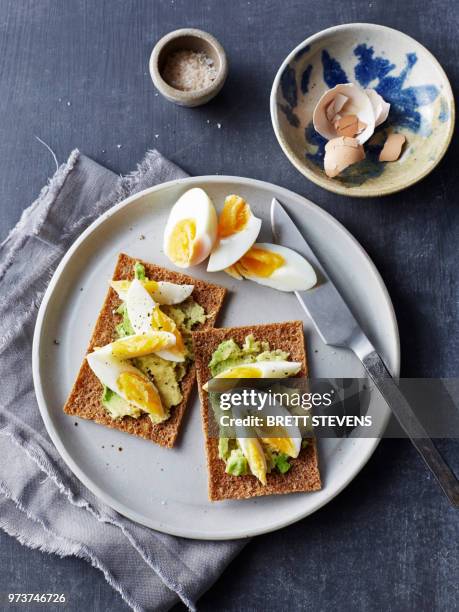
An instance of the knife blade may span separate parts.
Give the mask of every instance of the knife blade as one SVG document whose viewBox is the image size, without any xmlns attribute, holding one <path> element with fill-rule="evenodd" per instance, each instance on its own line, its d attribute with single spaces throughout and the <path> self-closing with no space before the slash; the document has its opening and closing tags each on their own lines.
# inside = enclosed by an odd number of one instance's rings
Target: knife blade
<svg viewBox="0 0 459 612">
<path fill-rule="evenodd" d="M 309 316 L 324 343 L 339 347 L 349 347 L 351 343 L 360 349 L 362 355 L 373 349 L 358 323 L 318 259 L 288 214 L 277 200 L 273 199 L 271 207 L 271 222 L 274 239 L 276 243 L 291 248 L 304 256 L 315 269 L 318 279 L 318 284 L 313 288 L 307 291 L 295 293 L 301 305 Z"/>
<path fill-rule="evenodd" d="M 325 344 L 351 350 L 361 361 L 368 375 L 373 381 L 390 408 L 395 417 L 439 483 L 445 494 L 453 506 L 459 507 L 459 482 L 433 443 L 417 417 L 415 411 L 404 396 L 378 353 L 364 332 L 319 260 L 287 212 L 277 199 L 273 198 L 271 206 L 271 223 L 274 240 L 277 244 L 293 249 L 306 258 L 315 270 L 318 277 L 318 284 L 313 288 L 304 292 L 294 292 L 301 306 L 308 315 L 321 338 Z"/>
</svg>

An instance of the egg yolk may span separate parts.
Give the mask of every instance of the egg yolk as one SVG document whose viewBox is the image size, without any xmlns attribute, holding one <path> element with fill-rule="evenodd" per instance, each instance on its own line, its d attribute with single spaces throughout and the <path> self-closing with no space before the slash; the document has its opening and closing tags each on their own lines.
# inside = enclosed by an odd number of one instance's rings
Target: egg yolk
<svg viewBox="0 0 459 612">
<path fill-rule="evenodd" d="M 218 231 L 219 238 L 225 238 L 233 235 L 243 230 L 246 226 L 250 217 L 250 207 L 241 197 L 234 195 L 226 197 L 224 206 L 219 218 Z"/>
<path fill-rule="evenodd" d="M 112 343 L 112 353 L 113 355 L 122 359 L 126 359 L 144 356 L 160 350 L 169 344 L 167 340 L 159 335 L 151 334 L 147 335 L 138 335 L 126 338 L 122 338 Z"/>
<path fill-rule="evenodd" d="M 292 457 L 296 457 L 296 449 L 290 438 L 286 437 L 281 438 L 262 438 L 263 442 L 274 450 L 278 452 L 284 453 Z"/>
<path fill-rule="evenodd" d="M 216 376 L 216 378 L 261 378 L 261 373 L 260 369 L 254 366 L 240 365 L 242 366 L 236 366 Z"/>
<path fill-rule="evenodd" d="M 120 280 L 118 281 L 112 281 L 111 286 L 119 293 L 127 293 L 131 284 L 131 280 Z M 158 283 L 153 280 L 144 280 L 140 281 L 144 288 L 151 294 L 158 290 Z"/>
<path fill-rule="evenodd" d="M 194 243 L 196 236 L 196 224 L 194 219 L 181 219 L 175 226 L 170 234 L 168 246 L 168 254 L 172 261 L 181 264 L 186 264 L 191 260 L 193 253 Z"/>
<path fill-rule="evenodd" d="M 251 471 L 260 481 L 265 486 L 267 482 L 266 477 L 266 462 L 264 454 L 260 444 L 256 440 L 246 439 L 245 454 L 250 467 Z"/>
<path fill-rule="evenodd" d="M 270 277 L 274 272 L 285 264 L 285 259 L 279 254 L 254 246 L 237 262 L 238 267 L 240 265 L 244 272 L 254 276 L 265 277 Z"/>
<path fill-rule="evenodd" d="M 120 391 L 124 396 L 127 401 L 131 401 L 143 409 L 147 412 L 160 417 L 166 416 L 161 401 L 160 396 L 151 383 L 141 375 L 133 372 L 122 372 L 117 380 Z"/>
<path fill-rule="evenodd" d="M 174 334 L 176 341 L 175 345 L 168 350 L 178 355 L 184 355 L 185 351 L 185 347 L 183 339 L 173 319 L 169 317 L 156 306 L 153 311 L 152 315 L 151 324 L 152 328 L 159 331 L 165 331 Z"/>
<path fill-rule="evenodd" d="M 242 280 L 242 276 L 239 271 L 237 266 L 237 262 L 231 266 L 227 268 L 225 268 L 225 272 L 234 278 L 238 280 Z"/>
</svg>

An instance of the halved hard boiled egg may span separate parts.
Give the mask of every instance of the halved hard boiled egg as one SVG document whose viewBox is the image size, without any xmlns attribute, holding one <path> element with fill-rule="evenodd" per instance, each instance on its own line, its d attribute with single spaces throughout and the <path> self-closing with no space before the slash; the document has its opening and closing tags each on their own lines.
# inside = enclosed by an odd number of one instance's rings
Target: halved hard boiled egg
<svg viewBox="0 0 459 612">
<path fill-rule="evenodd" d="M 163 406 L 157 389 L 151 380 L 129 362 L 113 355 L 112 345 L 108 345 L 87 355 L 86 359 L 90 367 L 100 382 L 119 395 L 130 404 L 147 413 L 156 422 L 160 422 L 169 417 Z"/>
<path fill-rule="evenodd" d="M 164 251 L 168 258 L 178 267 L 185 268 L 199 264 L 208 257 L 215 243 L 217 236 L 217 215 L 213 203 L 205 191 L 200 188 L 192 188 L 182 195 L 172 208 L 166 226 L 164 236 Z"/>
<path fill-rule="evenodd" d="M 208 273 L 222 270 L 232 265 L 249 250 L 256 240 L 261 228 L 262 221 L 252 214 L 250 207 L 244 199 L 236 195 L 229 195 L 225 200 L 224 206 L 220 214 L 218 222 L 218 237 L 217 242 L 212 251 L 207 268 Z"/>
<path fill-rule="evenodd" d="M 153 331 L 157 331 L 168 332 L 175 337 L 175 345 L 156 351 L 156 354 L 163 359 L 171 361 L 184 361 L 185 357 L 185 346 L 181 335 L 174 321 L 164 313 L 160 309 L 142 283 L 142 282 L 135 278 L 131 283 L 126 295 L 125 301 L 128 315 L 131 324 L 136 334 L 149 334 Z"/>
<path fill-rule="evenodd" d="M 313 287 L 317 282 L 317 277 L 313 268 L 303 257 L 294 251 L 282 246 L 266 243 L 255 243 L 249 251 L 234 264 L 225 270 L 229 274 L 235 278 L 240 279 L 245 278 L 266 286 L 282 291 L 304 291 Z"/>
<path fill-rule="evenodd" d="M 292 361 L 280 360 L 260 361 L 252 363 L 237 365 L 224 370 L 213 378 L 224 379 L 251 378 L 274 378 L 279 379 L 293 376 L 301 370 L 301 363 Z M 208 391 L 208 382 L 203 387 L 204 391 Z"/>
<path fill-rule="evenodd" d="M 193 293 L 194 285 L 181 285 L 165 281 L 141 280 L 141 283 L 151 296 L 155 302 L 161 305 L 168 305 L 179 304 L 188 298 Z M 125 301 L 130 286 L 132 281 L 128 280 L 111 280 L 110 285 L 116 292 L 121 300 Z"/>
</svg>

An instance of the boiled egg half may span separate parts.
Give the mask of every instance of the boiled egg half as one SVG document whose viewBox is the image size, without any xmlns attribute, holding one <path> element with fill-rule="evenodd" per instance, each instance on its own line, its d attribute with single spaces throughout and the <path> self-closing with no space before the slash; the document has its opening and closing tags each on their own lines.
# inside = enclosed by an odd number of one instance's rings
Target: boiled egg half
<svg viewBox="0 0 459 612">
<path fill-rule="evenodd" d="M 164 234 L 164 251 L 168 258 L 178 267 L 185 268 L 199 264 L 208 257 L 215 243 L 217 236 L 217 214 L 213 203 L 205 191 L 200 188 L 192 188 L 183 194 L 173 206 L 169 215 Z"/>
<path fill-rule="evenodd" d="M 236 195 L 229 195 L 225 200 L 224 206 L 220 214 L 218 222 L 218 235 L 217 242 L 212 251 L 209 260 L 207 270 L 209 272 L 214 272 L 222 270 L 232 265 L 244 255 L 256 241 L 261 228 L 262 221 L 252 214 L 250 207 L 244 199 Z"/>
<path fill-rule="evenodd" d="M 255 243 L 237 262 L 225 270 L 229 274 L 238 280 L 245 278 L 266 286 L 282 291 L 305 291 L 313 287 L 317 282 L 317 276 L 311 265 L 300 255 L 294 251 L 283 246 L 266 243 Z"/>
</svg>

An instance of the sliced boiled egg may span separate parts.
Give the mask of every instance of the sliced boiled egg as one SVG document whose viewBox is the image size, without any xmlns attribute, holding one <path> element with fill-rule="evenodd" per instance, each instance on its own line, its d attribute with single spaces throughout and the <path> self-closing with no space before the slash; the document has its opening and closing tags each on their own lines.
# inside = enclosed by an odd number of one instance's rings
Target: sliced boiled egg
<svg viewBox="0 0 459 612">
<path fill-rule="evenodd" d="M 274 437 L 272 432 L 268 432 L 268 437 L 262 437 L 262 442 L 276 452 L 285 454 L 293 458 L 297 458 L 301 449 L 302 438 L 299 433 L 299 437 L 289 435 L 287 428 L 281 428 L 280 437 Z"/>
<path fill-rule="evenodd" d="M 301 369 L 301 362 L 280 361 L 262 361 L 251 364 L 243 364 L 229 368 L 218 374 L 215 378 L 285 378 L 296 375 Z M 301 450 L 301 435 L 298 427 L 278 427 L 274 432 L 272 427 L 258 428 L 262 441 L 274 450 L 296 458 Z M 262 484 L 266 486 L 267 463 L 262 444 L 257 437 L 241 436 L 241 428 L 239 428 L 237 440 L 243 453 L 247 460 L 251 472 Z M 276 414 L 289 414 L 284 407 L 277 405 L 270 407 L 270 414 L 273 408 Z M 202 387 L 208 391 L 208 382 Z M 246 428 L 245 432 L 251 431 Z"/>
<path fill-rule="evenodd" d="M 294 251 L 282 246 L 265 243 L 255 243 L 249 251 L 234 264 L 225 270 L 229 274 L 237 279 L 245 278 L 266 286 L 282 291 L 304 291 L 313 287 L 317 282 L 317 277 L 313 268 L 303 257 Z"/>
<path fill-rule="evenodd" d="M 277 424 L 273 426 L 263 425 L 258 425 L 255 430 L 263 443 L 276 452 L 284 453 L 293 458 L 298 457 L 301 449 L 302 437 L 298 426 L 288 423 L 287 417 L 291 416 L 289 411 L 283 406 L 277 403 L 268 403 L 267 414 L 276 417 L 282 417 L 282 420 Z"/>
<path fill-rule="evenodd" d="M 267 470 L 267 464 L 265 455 L 260 441 L 256 438 L 242 437 L 238 437 L 237 440 L 243 453 L 246 458 L 252 474 L 257 477 L 260 482 L 265 486 L 267 482 L 266 476 Z"/>
<path fill-rule="evenodd" d="M 160 309 L 146 289 L 138 279 L 134 279 L 131 283 L 126 295 L 125 301 L 128 315 L 131 324 L 136 334 L 149 334 L 154 331 L 170 332 L 175 338 L 175 345 L 156 351 L 157 355 L 166 360 L 173 361 L 184 361 L 185 357 L 185 346 L 181 335 L 174 321 L 164 313 Z"/>
<path fill-rule="evenodd" d="M 237 365 L 222 371 L 213 378 L 221 379 L 248 378 L 274 378 L 279 379 L 293 376 L 301 370 L 301 363 L 282 360 L 260 361 L 253 363 Z M 208 391 L 208 382 L 203 387 L 204 391 Z"/>
<path fill-rule="evenodd" d="M 208 257 L 215 243 L 217 236 L 217 215 L 213 203 L 205 191 L 199 188 L 192 188 L 183 194 L 173 206 L 169 215 L 164 234 L 164 251 L 169 259 L 178 267 L 185 268 L 199 264 Z"/>
<path fill-rule="evenodd" d="M 186 348 L 181 334 L 174 320 L 160 310 L 159 306 L 156 306 L 153 312 L 151 324 L 153 329 L 167 331 L 171 333 L 175 336 L 176 343 L 172 348 L 165 350 L 158 351 L 157 354 L 165 360 L 181 362 L 185 360 Z"/>
<path fill-rule="evenodd" d="M 155 422 L 160 422 L 166 419 L 168 415 L 162 404 L 157 388 L 149 378 L 127 361 L 113 355 L 112 345 L 108 345 L 87 355 L 86 359 L 90 367 L 100 382 L 122 397 L 126 401 L 141 410 L 148 413 Z"/>
<path fill-rule="evenodd" d="M 252 214 L 250 207 L 244 199 L 236 195 L 229 195 L 225 200 L 224 206 L 220 214 L 218 222 L 218 235 L 217 242 L 211 253 L 207 268 L 208 273 L 222 270 L 230 266 L 246 253 L 254 243 L 257 238 L 261 228 L 262 221 Z"/>
<path fill-rule="evenodd" d="M 161 305 L 168 305 L 179 304 L 188 298 L 193 293 L 194 285 L 181 285 L 165 281 L 141 280 L 141 283 L 151 296 L 155 302 Z M 121 300 L 125 301 L 130 286 L 132 281 L 128 280 L 116 280 L 110 282 L 110 286 L 115 290 Z"/>
<path fill-rule="evenodd" d="M 113 356 L 123 359 L 130 359 L 145 356 L 154 353 L 158 353 L 165 349 L 175 346 L 176 340 L 174 334 L 164 331 L 152 331 L 145 334 L 140 334 L 124 337 L 117 340 L 110 344 Z"/>
</svg>

